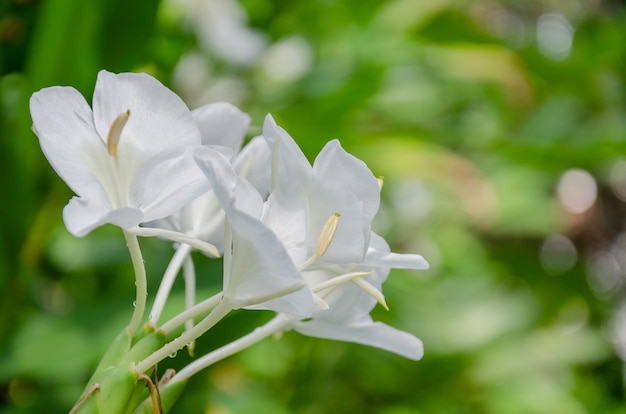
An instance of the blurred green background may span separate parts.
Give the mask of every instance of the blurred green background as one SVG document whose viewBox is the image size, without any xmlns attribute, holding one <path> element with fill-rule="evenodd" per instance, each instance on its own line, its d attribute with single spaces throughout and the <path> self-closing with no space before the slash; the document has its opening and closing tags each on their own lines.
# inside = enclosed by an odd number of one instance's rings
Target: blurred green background
<svg viewBox="0 0 626 414">
<path fill-rule="evenodd" d="M 374 317 L 419 336 L 425 343 L 425 358 L 418 363 L 372 348 L 303 337 L 290 331 L 280 341 L 268 340 L 195 376 L 173 412 L 224 414 L 340 413 L 421 414 L 470 413 L 625 413 L 622 359 L 626 354 L 626 232 L 626 18 L 624 2 L 603 0 L 434 0 L 346 1 L 194 0 L 3 0 L 0 4 L 0 243 L 0 413 L 66 413 L 76 400 L 105 346 L 130 317 L 133 294 L 132 270 L 120 231 L 108 225 L 79 240 L 65 231 L 60 212 L 72 194 L 47 163 L 30 128 L 28 100 L 33 91 L 52 85 L 72 85 L 90 99 L 98 70 L 149 72 L 182 96 L 191 108 L 216 100 L 229 100 L 253 116 L 250 137 L 259 133 L 264 115 L 270 111 L 312 159 L 328 140 L 335 138 L 385 179 L 384 202 L 374 227 L 397 251 L 421 253 L 432 263 L 430 271 L 394 272 L 384 287 L 390 312 L 375 308 Z M 199 341 L 198 354 L 247 332 L 270 316 L 259 312 L 239 312 Z M 164 242 L 143 240 L 152 297 L 173 249 Z M 219 264 L 196 255 L 202 294 L 217 291 Z M 180 367 L 189 357 L 181 355 L 161 365 Z M 169 311 L 182 307 L 180 283 Z"/>
</svg>

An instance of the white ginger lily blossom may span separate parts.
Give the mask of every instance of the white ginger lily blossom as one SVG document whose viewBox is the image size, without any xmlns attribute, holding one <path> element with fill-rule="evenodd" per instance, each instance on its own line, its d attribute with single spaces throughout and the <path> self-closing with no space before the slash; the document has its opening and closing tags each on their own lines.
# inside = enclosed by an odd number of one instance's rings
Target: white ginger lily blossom
<svg viewBox="0 0 626 414">
<path fill-rule="evenodd" d="M 329 306 L 320 307 L 309 319 L 295 323 L 294 329 L 306 335 L 353 342 L 379 347 L 413 359 L 420 359 L 423 353 L 421 341 L 412 335 L 372 320 L 369 314 L 377 300 L 386 307 L 380 288 L 391 268 L 426 269 L 429 264 L 419 255 L 390 253 L 387 243 L 371 230 L 371 222 L 378 210 L 380 202 L 380 190 L 378 182 L 364 162 L 345 152 L 337 140 L 330 141 L 317 156 L 312 168 L 293 139 L 268 116 L 264 122 L 263 134 L 272 148 L 274 167 L 272 181 L 274 191 L 268 200 L 265 219 L 272 216 L 272 209 L 282 216 L 286 213 L 294 215 L 296 211 L 306 211 L 308 215 L 299 228 L 270 226 L 280 234 L 286 234 L 295 258 L 306 252 L 307 261 L 299 264 L 309 288 Z M 338 226 L 327 249 L 322 255 L 316 254 L 317 244 L 325 223 L 333 213 L 340 214 Z M 298 177 L 300 184 L 293 181 L 292 177 Z"/>
<path fill-rule="evenodd" d="M 272 192 L 267 202 L 264 220 L 279 236 L 285 243 L 292 258 L 299 266 L 303 265 L 303 261 L 314 256 L 322 229 L 329 218 L 337 213 L 341 215 L 340 222 L 329 248 L 319 260 L 333 264 L 362 262 L 370 242 L 371 223 L 380 205 L 380 190 L 376 179 L 365 163 L 345 151 L 337 140 L 330 141 L 317 156 L 312 167 L 290 134 L 276 124 L 272 117 L 268 114 L 263 127 L 263 134 L 272 150 Z"/>
<path fill-rule="evenodd" d="M 249 181 L 238 175 L 229 161 L 219 152 L 207 147 L 196 150 L 196 160 L 209 179 L 214 192 L 226 214 L 223 289 L 224 298 L 235 308 L 260 309 L 272 310 L 302 317 L 310 315 L 314 307 L 311 293 L 306 287 L 306 283 L 285 249 L 284 245 L 274 232 L 260 220 L 264 204 L 261 195 Z"/>
<path fill-rule="evenodd" d="M 337 141 L 332 141 L 320 152 L 312 168 L 293 139 L 267 116 L 263 135 L 271 135 L 267 142 L 273 147 L 273 189 L 263 207 L 263 213 L 259 215 L 258 199 L 247 213 L 257 218 L 274 232 L 307 282 L 309 289 L 318 297 L 316 310 L 306 318 L 289 317 L 288 321 L 277 325 L 283 330 L 292 328 L 307 335 L 354 342 L 379 347 L 413 359 L 421 358 L 423 351 L 422 343 L 412 335 L 372 320 L 369 313 L 377 301 L 386 306 L 380 289 L 391 268 L 426 269 L 428 265 L 421 255 L 391 253 L 387 244 L 382 238 L 371 231 L 371 222 L 378 209 L 380 195 L 378 181 L 364 163 L 344 151 Z M 250 187 L 241 177 L 237 177 L 233 169 L 222 155 L 214 151 L 204 149 L 196 152 L 196 157 L 216 188 L 220 185 L 227 196 L 218 196 L 229 218 L 234 214 L 242 213 L 232 205 L 250 206 L 239 199 L 240 188 Z M 245 232 L 238 237 L 251 239 Z M 281 299 L 290 302 L 290 294 Z"/>
<path fill-rule="evenodd" d="M 39 139 L 42 150 L 57 173 L 76 194 L 62 212 L 67 229 L 76 236 L 83 236 L 100 225 L 110 223 L 125 229 L 131 229 L 142 223 L 169 216 L 208 189 L 206 179 L 195 163 L 190 150 L 201 144 L 201 136 L 191 113 L 179 97 L 149 75 L 131 73 L 115 74 L 102 70 L 98 74 L 93 100 L 93 111 L 80 93 L 72 87 L 50 87 L 33 94 L 30 101 L 33 128 Z"/>
</svg>

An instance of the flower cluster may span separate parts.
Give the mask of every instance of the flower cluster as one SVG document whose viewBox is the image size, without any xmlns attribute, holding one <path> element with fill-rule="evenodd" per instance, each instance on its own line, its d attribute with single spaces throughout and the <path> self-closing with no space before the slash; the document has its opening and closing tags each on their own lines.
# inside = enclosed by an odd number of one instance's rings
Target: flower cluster
<svg viewBox="0 0 626 414">
<path fill-rule="evenodd" d="M 136 336 L 146 309 L 145 272 L 136 236 L 156 236 L 176 242 L 176 251 L 164 275 L 147 320 L 147 327 L 166 336 L 185 324 L 183 333 L 142 353 L 134 350 L 133 371 L 138 376 L 150 371 L 163 358 L 197 339 L 232 309 L 262 309 L 277 312 L 275 320 L 217 351 L 200 357 L 173 377 L 171 383 L 181 382 L 199 370 L 274 333 L 292 329 L 306 335 L 360 343 L 385 349 L 412 359 L 422 358 L 422 343 L 414 336 L 373 320 L 369 314 L 377 303 L 387 307 L 380 289 L 391 268 L 424 269 L 429 266 L 420 255 L 391 253 L 384 239 L 372 231 L 371 223 L 379 208 L 381 184 L 364 163 L 345 151 L 337 140 L 329 141 L 311 165 L 293 139 L 268 115 L 264 121 L 262 135 L 243 145 L 250 118 L 229 103 L 212 103 L 192 111 L 172 92 L 147 74 L 99 72 L 91 108 L 75 89 L 68 87 L 50 87 L 33 94 L 30 105 L 35 131 L 44 153 L 54 169 L 76 194 L 62 212 L 65 223 L 71 233 L 79 237 L 108 222 L 124 230 L 136 272 L 137 297 L 135 310 L 127 331 Z M 223 256 L 223 291 L 196 304 L 192 248 L 214 257 Z M 187 309 L 162 325 L 159 320 L 174 279 L 182 267 L 187 289 Z"/>
</svg>

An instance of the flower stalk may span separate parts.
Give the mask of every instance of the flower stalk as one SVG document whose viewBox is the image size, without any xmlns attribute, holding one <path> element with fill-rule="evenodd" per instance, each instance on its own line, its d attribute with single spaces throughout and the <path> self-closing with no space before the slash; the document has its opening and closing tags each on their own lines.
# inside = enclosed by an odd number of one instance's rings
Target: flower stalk
<svg viewBox="0 0 626 414">
<path fill-rule="evenodd" d="M 137 237 L 125 231 L 123 232 L 130 255 L 135 275 L 136 294 L 136 298 L 134 302 L 134 308 L 132 316 L 128 326 L 129 335 L 134 335 L 139 327 L 146 308 L 147 294 L 147 278 L 143 259 Z"/>
</svg>

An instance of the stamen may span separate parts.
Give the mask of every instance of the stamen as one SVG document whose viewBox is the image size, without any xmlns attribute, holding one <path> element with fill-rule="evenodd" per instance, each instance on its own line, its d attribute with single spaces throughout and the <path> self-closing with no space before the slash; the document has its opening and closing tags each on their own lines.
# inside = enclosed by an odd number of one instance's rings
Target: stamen
<svg viewBox="0 0 626 414">
<path fill-rule="evenodd" d="M 375 299 L 376 299 L 378 303 L 382 306 L 388 311 L 389 309 L 386 303 L 384 296 L 380 290 L 379 290 L 366 280 L 359 278 L 355 278 L 357 279 L 352 279 L 353 284 L 354 283 Z"/>
<path fill-rule="evenodd" d="M 315 293 L 319 293 L 325 290 L 330 288 L 334 288 L 354 279 L 369 275 L 370 275 L 374 272 L 351 272 L 334 277 L 318 284 L 311 289 Z"/>
<path fill-rule="evenodd" d="M 297 283 L 283 288 L 276 291 L 261 295 L 250 298 L 242 299 L 235 299 L 224 297 L 224 299 L 232 309 L 240 309 L 248 306 L 252 306 L 272 300 L 295 292 L 306 287 L 307 286 L 305 282 L 297 282 Z"/>
<path fill-rule="evenodd" d="M 113 158 L 117 159 L 117 152 L 118 144 L 120 140 L 122 131 L 128 120 L 130 115 L 130 110 L 127 111 L 119 115 L 113 122 L 109 131 L 107 138 L 107 150 Z"/>
<path fill-rule="evenodd" d="M 316 252 L 298 266 L 298 270 L 302 271 L 306 269 L 314 263 L 321 257 L 324 255 L 330 246 L 337 230 L 340 214 L 336 213 L 328 219 L 322 230 L 316 246 Z"/>
<path fill-rule="evenodd" d="M 314 303 L 319 306 L 322 310 L 326 310 L 330 309 L 330 308 L 327 302 L 321 297 L 315 293 L 312 293 Z"/>
<path fill-rule="evenodd" d="M 328 219 L 323 228 L 317 243 L 316 250 L 315 254 L 318 258 L 323 256 L 331 244 L 337 230 L 340 214 L 336 213 Z"/>
</svg>

